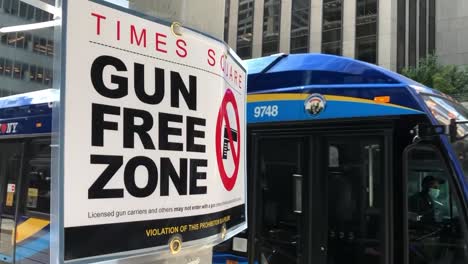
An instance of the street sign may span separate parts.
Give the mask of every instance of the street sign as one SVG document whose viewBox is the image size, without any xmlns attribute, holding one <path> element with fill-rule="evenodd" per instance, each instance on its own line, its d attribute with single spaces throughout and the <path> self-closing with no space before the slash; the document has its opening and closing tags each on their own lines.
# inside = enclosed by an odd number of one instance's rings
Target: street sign
<svg viewBox="0 0 468 264">
<path fill-rule="evenodd" d="M 246 227 L 245 170 L 245 114 L 246 72 L 239 59 L 223 42 L 179 25 L 158 20 L 103 1 L 67 1 L 64 15 L 65 57 L 62 65 L 65 70 L 62 94 L 63 118 L 63 211 L 59 212 L 63 220 L 64 236 L 62 248 L 65 261 L 113 259 L 120 256 L 176 249 L 173 253 L 187 244 L 194 248 L 220 241 Z"/>
</svg>

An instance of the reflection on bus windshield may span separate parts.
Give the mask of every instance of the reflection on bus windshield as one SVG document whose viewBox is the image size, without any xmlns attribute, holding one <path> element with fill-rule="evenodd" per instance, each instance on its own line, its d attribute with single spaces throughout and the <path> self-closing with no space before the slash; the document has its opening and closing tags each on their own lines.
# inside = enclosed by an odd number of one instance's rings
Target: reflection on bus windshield
<svg viewBox="0 0 468 264">
<path fill-rule="evenodd" d="M 436 119 L 443 125 L 450 125 L 450 119 L 454 119 L 457 121 L 468 121 L 468 110 L 460 104 L 455 102 L 448 99 L 443 98 L 434 96 L 423 95 L 424 100 L 426 104 Z M 453 143 L 454 149 L 461 164 L 463 168 L 465 177 L 468 182 L 468 138 L 463 139 Z M 457 133 L 460 138 L 468 134 L 468 124 L 460 124 L 456 127 L 458 128 Z"/>
</svg>

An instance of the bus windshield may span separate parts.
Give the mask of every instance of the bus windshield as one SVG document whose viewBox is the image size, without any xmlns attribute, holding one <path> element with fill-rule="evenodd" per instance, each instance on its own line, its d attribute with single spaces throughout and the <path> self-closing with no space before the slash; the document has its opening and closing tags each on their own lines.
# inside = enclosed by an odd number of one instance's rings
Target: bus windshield
<svg viewBox="0 0 468 264">
<path fill-rule="evenodd" d="M 457 102 L 448 98 L 438 97 L 440 96 L 425 95 L 423 94 L 424 101 L 429 108 L 436 119 L 443 125 L 449 125 L 451 119 L 455 119 L 458 121 L 468 121 L 468 110 L 463 106 Z M 463 168 L 465 178 L 468 182 L 468 137 L 466 137 L 462 140 L 459 140 L 452 143 L 455 151 L 460 162 Z M 468 134 L 468 124 L 459 124 L 457 127 L 458 131 L 457 132 L 458 137 L 462 137 Z"/>
</svg>

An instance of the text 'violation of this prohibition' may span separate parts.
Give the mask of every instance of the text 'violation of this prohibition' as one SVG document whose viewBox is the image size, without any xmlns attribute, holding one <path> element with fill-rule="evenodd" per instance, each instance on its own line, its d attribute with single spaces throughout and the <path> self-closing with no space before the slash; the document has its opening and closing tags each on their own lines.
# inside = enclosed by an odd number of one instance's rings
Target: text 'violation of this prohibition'
<svg viewBox="0 0 468 264">
<path fill-rule="evenodd" d="M 145 231 L 147 237 L 159 236 L 163 235 L 176 234 L 187 232 L 196 231 L 210 228 L 214 227 L 219 226 L 230 221 L 232 216 L 228 215 L 220 218 L 202 222 L 190 224 L 185 224 L 178 226 L 171 226 L 155 228 L 146 229 Z"/>
</svg>

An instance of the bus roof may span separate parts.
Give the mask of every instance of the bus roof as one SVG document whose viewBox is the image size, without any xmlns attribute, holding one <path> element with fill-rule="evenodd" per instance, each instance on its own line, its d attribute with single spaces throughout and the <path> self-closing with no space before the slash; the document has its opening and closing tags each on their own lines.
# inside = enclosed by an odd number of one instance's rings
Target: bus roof
<svg viewBox="0 0 468 264">
<path fill-rule="evenodd" d="M 248 71 L 248 122 L 251 123 L 316 120 L 321 119 L 358 118 L 410 115 L 432 115 L 428 112 L 420 93 L 443 95 L 441 93 L 396 73 L 372 64 L 340 56 L 321 54 L 295 54 L 289 55 L 279 54 L 245 61 Z M 257 110 L 269 107 L 282 110 L 273 116 L 266 116 Z M 316 107 L 313 111 L 318 113 L 310 115 L 304 111 L 305 104 Z"/>
<path fill-rule="evenodd" d="M 48 89 L 0 98 L 0 138 L 7 136 L 36 135 L 51 133 L 52 123 L 52 110 L 55 102 L 58 102 L 59 98 L 59 91 L 55 89 Z"/>
<path fill-rule="evenodd" d="M 59 100 L 59 91 L 55 89 L 47 89 L 43 90 L 15 95 L 0 98 L 0 109 L 19 107 L 26 106 L 43 104 L 55 102 Z"/>
<path fill-rule="evenodd" d="M 435 93 L 440 93 L 408 78 L 396 73 L 376 65 L 344 57 L 332 55 L 309 53 L 311 54 L 292 54 L 290 55 L 280 54 L 254 59 L 246 60 L 246 63 L 249 75 L 249 83 L 248 87 L 249 93 L 260 93 L 272 90 L 273 86 L 279 92 L 284 88 L 319 85 L 329 88 L 338 87 L 342 88 L 347 87 L 366 86 L 370 85 L 384 87 L 408 87 L 408 86 L 422 90 L 427 93 Z"/>
</svg>

